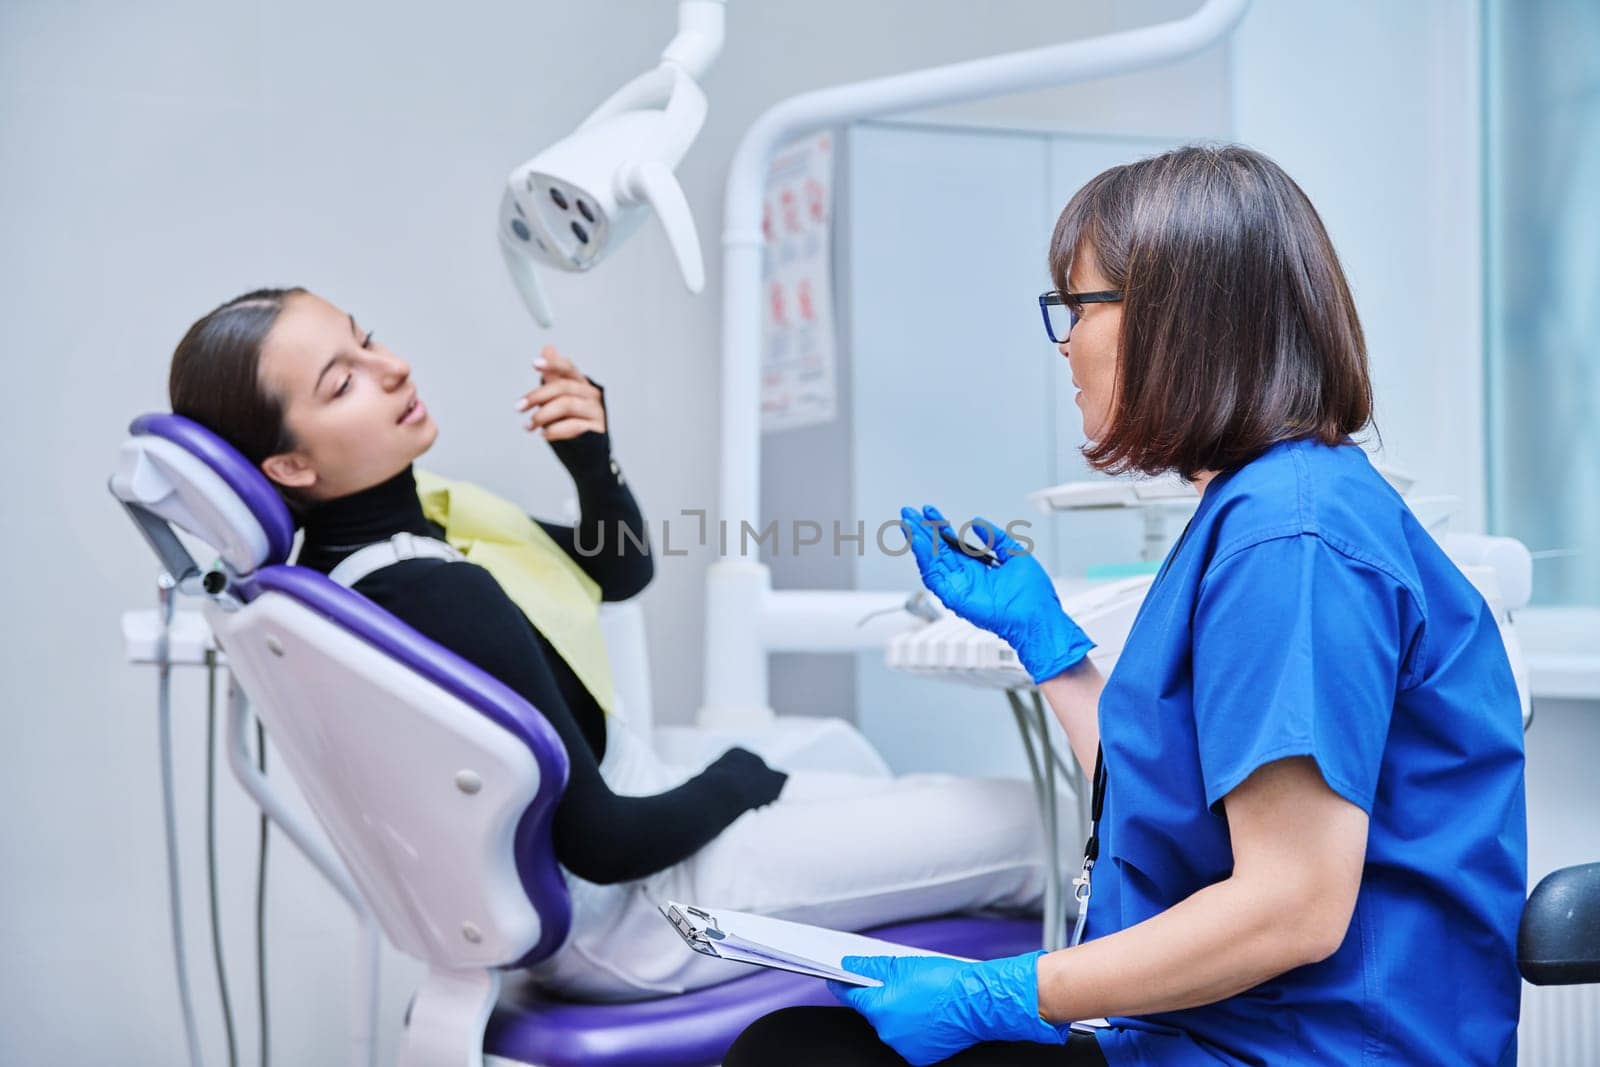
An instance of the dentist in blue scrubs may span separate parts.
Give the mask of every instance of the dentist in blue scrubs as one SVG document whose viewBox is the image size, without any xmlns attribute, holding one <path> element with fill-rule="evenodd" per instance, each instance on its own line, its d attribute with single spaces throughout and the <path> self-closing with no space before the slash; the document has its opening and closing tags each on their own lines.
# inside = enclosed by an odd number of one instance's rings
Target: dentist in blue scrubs
<svg viewBox="0 0 1600 1067">
<path fill-rule="evenodd" d="M 943 545 L 937 509 L 904 512 L 923 582 L 953 611 L 1008 640 L 1064 726 L 1076 756 L 1102 784 L 1083 940 L 1061 951 L 972 963 L 933 959 L 848 958 L 846 967 L 884 981 L 882 988 L 834 987 L 848 1008 L 795 1008 L 760 1019 L 728 1053 L 727 1066 L 808 1064 L 1413 1065 L 1513 1065 L 1519 1004 L 1514 938 L 1526 888 L 1523 750 L 1518 695 L 1493 613 L 1351 438 L 1369 426 L 1372 401 L 1362 329 L 1339 262 L 1313 205 L 1279 166 L 1252 150 L 1190 146 L 1102 173 L 1071 198 L 1057 224 L 1048 261 L 1056 289 L 1040 298 L 1051 339 L 1071 365 L 1091 464 L 1105 472 L 1180 473 L 1202 495 L 1195 513 L 1162 565 L 1109 679 L 1084 656 L 1093 644 L 1063 611 L 1041 565 L 991 524 L 979 523 L 1001 561 L 996 567 Z M 1069 1021 L 1105 1017 L 1112 1025 L 1089 1036 L 1067 1030 Z"/>
</svg>

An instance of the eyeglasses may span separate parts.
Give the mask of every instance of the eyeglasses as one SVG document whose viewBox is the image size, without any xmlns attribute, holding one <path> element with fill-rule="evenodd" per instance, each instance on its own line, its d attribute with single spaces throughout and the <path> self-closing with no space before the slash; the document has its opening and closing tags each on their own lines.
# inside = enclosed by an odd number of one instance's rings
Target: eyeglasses
<svg viewBox="0 0 1600 1067">
<path fill-rule="evenodd" d="M 1085 304 L 1119 302 L 1125 297 L 1122 291 L 1112 290 L 1083 293 L 1074 293 L 1052 290 L 1040 295 L 1038 299 L 1046 330 L 1051 341 L 1058 345 L 1066 341 L 1081 314 L 1081 306 Z"/>
</svg>

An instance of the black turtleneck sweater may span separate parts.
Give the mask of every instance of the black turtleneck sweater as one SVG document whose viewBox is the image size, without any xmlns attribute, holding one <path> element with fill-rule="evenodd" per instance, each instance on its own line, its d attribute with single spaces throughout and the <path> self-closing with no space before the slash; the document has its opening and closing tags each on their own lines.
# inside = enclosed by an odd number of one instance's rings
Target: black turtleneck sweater
<svg viewBox="0 0 1600 1067">
<path fill-rule="evenodd" d="M 745 749 L 733 748 L 685 784 L 655 796 L 626 796 L 613 793 L 598 771 L 606 746 L 605 714 L 568 665 L 485 569 L 471 563 L 422 558 L 398 562 L 365 576 L 354 588 L 427 637 L 467 659 L 518 692 L 552 724 L 567 750 L 570 778 L 553 820 L 554 849 L 559 862 L 578 877 L 603 885 L 646 877 L 690 857 L 745 811 L 774 801 L 787 777 Z M 608 435 L 592 431 L 551 446 L 576 483 L 582 514 L 577 528 L 538 522 L 600 587 L 603 600 L 621 600 L 639 593 L 654 575 L 647 530 L 634 498 L 611 456 Z M 320 505 L 304 516 L 305 538 L 297 563 L 327 573 L 355 550 L 402 531 L 442 539 L 444 530 L 424 518 L 410 467 L 382 484 Z M 619 536 L 619 522 L 634 532 L 633 542 Z"/>
</svg>

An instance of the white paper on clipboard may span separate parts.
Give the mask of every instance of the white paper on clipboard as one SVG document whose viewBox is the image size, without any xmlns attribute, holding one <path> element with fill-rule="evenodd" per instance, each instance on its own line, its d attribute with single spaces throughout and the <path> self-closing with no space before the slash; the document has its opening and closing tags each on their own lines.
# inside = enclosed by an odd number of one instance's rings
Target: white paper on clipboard
<svg viewBox="0 0 1600 1067">
<path fill-rule="evenodd" d="M 697 907 L 669 900 L 660 910 L 692 950 L 721 959 L 794 972 L 859 986 L 876 987 L 882 983 L 844 970 L 840 961 L 848 955 L 955 957 L 859 935 L 747 913 Z"/>
<path fill-rule="evenodd" d="M 944 958 L 971 962 L 968 958 L 926 950 L 856 934 L 747 913 L 692 906 L 670 900 L 659 909 L 693 951 L 722 959 L 792 972 L 859 986 L 878 987 L 883 983 L 844 970 L 841 965 L 844 956 L 908 956 Z M 1072 1029 L 1087 1032 L 1108 1025 L 1103 1018 L 1071 1023 Z"/>
</svg>

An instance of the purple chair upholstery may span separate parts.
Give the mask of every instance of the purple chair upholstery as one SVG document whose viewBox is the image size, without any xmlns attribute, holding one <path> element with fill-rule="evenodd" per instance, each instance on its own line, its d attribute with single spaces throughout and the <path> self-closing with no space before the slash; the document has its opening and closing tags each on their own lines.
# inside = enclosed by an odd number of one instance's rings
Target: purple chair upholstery
<svg viewBox="0 0 1600 1067">
<path fill-rule="evenodd" d="M 151 413 L 136 418 L 129 426 L 130 434 L 155 436 L 173 442 L 201 460 L 235 492 L 260 524 L 268 539 L 269 555 L 263 563 L 283 563 L 292 549 L 294 525 L 286 503 L 263 474 L 228 443 L 192 419 L 169 413 Z"/>
<path fill-rule="evenodd" d="M 784 1007 L 837 1004 L 821 980 L 785 972 L 753 969 L 749 977 L 671 998 L 623 1004 L 581 1004 L 550 999 L 536 991 L 528 981 L 517 985 L 509 979 L 487 1029 L 484 1052 L 515 1061 L 549 1067 L 700 1067 L 719 1062 L 736 1037 L 756 1019 Z M 885 926 L 867 932 L 871 937 L 972 958 L 1013 955 L 1040 948 L 1039 919 L 951 917 Z"/>
<path fill-rule="evenodd" d="M 535 757 L 541 776 L 538 792 L 519 822 L 514 839 L 516 866 L 525 892 L 541 919 L 541 937 L 512 967 L 528 966 L 552 954 L 566 938 L 571 922 L 570 899 L 551 844 L 550 820 L 568 777 L 567 754 L 552 727 L 531 705 L 500 681 L 418 633 L 365 598 L 311 570 L 284 564 L 292 547 L 294 524 L 286 504 L 264 475 L 230 445 L 192 420 L 172 414 L 148 414 L 133 421 L 129 432 L 169 439 L 203 461 L 238 495 L 265 531 L 269 554 L 252 573 L 236 576 L 234 591 L 246 603 L 267 592 L 289 597 L 394 657 L 521 739 Z M 485 1052 L 542 1067 L 696 1067 L 717 1062 L 745 1026 L 766 1013 L 788 1006 L 833 1003 L 822 981 L 776 971 L 758 971 L 750 976 L 687 995 L 627 1004 L 580 1004 L 549 999 L 511 977 L 486 1033 Z M 889 926 L 867 932 L 883 939 L 970 958 L 1010 955 L 1040 947 L 1038 919 L 952 917 Z"/>
</svg>

